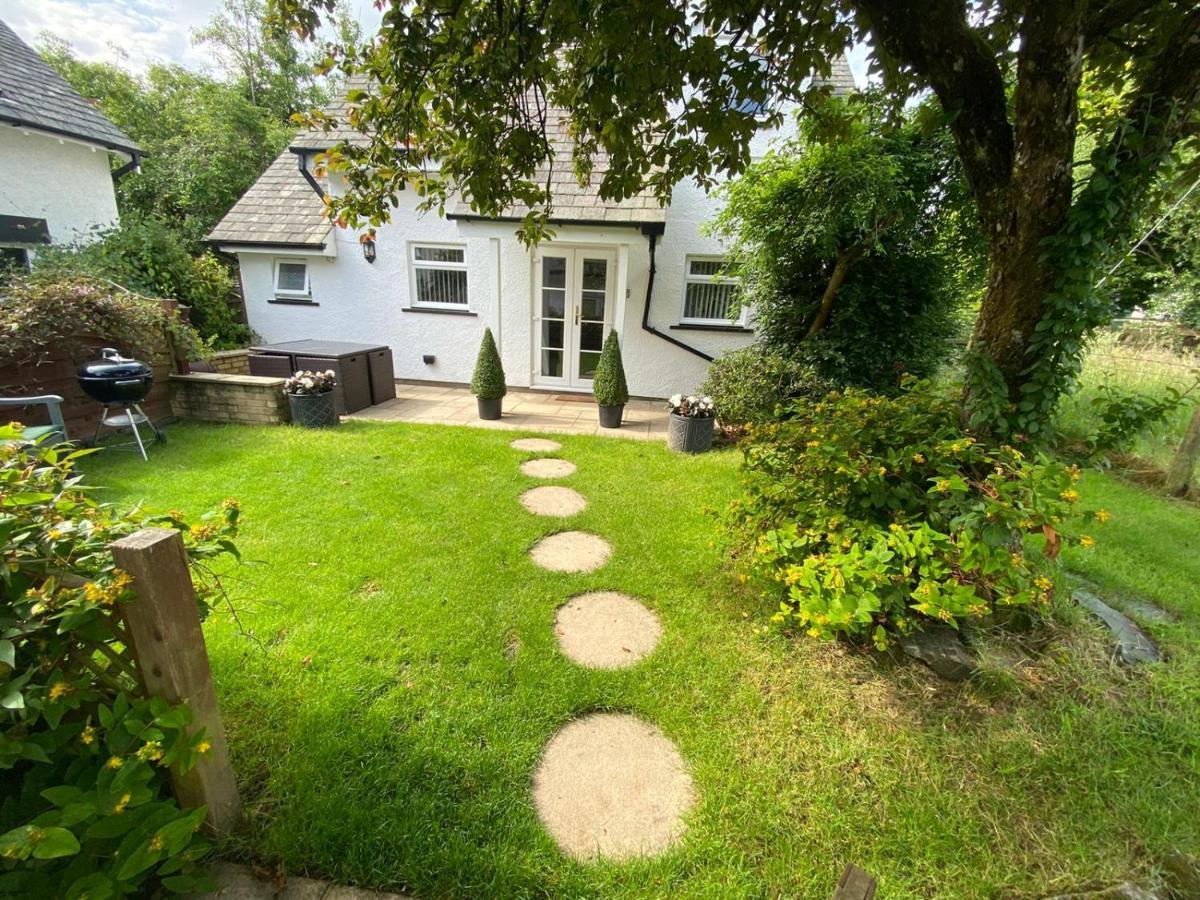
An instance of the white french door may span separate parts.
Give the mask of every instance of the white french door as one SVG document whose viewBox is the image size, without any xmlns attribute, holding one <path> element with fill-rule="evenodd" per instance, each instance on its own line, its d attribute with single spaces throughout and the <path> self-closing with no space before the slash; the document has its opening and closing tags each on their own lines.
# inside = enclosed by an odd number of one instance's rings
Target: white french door
<svg viewBox="0 0 1200 900">
<path fill-rule="evenodd" d="M 547 246 L 539 249 L 535 256 L 534 311 L 535 348 L 534 379 L 537 384 L 578 388 L 590 388 L 605 337 L 613 324 L 616 251 Z"/>
</svg>

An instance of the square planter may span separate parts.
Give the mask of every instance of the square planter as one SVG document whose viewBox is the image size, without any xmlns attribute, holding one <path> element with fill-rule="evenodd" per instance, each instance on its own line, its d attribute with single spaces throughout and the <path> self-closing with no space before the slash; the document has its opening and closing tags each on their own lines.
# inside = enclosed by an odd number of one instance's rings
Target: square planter
<svg viewBox="0 0 1200 900">
<path fill-rule="evenodd" d="M 715 419 L 711 417 L 687 417 L 670 413 L 667 437 L 667 446 L 675 452 L 699 453 L 709 450 L 712 443 Z"/>
<path fill-rule="evenodd" d="M 338 414 L 334 390 L 320 394 L 310 395 L 287 394 L 293 423 L 302 427 L 321 428 L 337 426 L 340 422 Z"/>
</svg>

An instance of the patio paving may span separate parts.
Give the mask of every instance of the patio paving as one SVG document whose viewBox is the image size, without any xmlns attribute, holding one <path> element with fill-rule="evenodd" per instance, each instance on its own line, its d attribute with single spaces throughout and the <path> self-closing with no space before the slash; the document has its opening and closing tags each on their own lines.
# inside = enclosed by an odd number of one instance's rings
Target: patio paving
<svg viewBox="0 0 1200 900">
<path fill-rule="evenodd" d="M 596 404 L 589 395 L 580 395 L 580 399 L 560 399 L 570 395 L 538 391 L 510 390 L 504 401 L 502 419 L 493 421 L 480 420 L 477 415 L 476 399 L 466 387 L 397 383 L 395 399 L 355 412 L 350 418 L 365 420 L 467 425 L 476 427 L 506 430 L 574 434 L 586 434 L 648 440 L 665 440 L 668 418 L 664 401 L 632 399 L 626 406 L 621 429 L 599 428 Z"/>
</svg>

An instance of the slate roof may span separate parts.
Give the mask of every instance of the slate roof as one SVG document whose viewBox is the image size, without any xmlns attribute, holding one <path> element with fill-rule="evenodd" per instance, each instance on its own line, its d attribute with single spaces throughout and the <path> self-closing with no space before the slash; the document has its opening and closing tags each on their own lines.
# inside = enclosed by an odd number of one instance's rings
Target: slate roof
<svg viewBox="0 0 1200 900">
<path fill-rule="evenodd" d="M 111 150 L 130 154 L 140 152 L 140 148 L 126 135 L 78 93 L 6 24 L 0 20 L 0 121 L 85 141 Z"/>
<path fill-rule="evenodd" d="M 325 217 L 324 202 L 298 170 L 298 156 L 286 148 L 223 218 L 208 236 L 210 242 L 229 245 L 266 245 L 323 248 L 329 237 L 332 225 Z"/>
<path fill-rule="evenodd" d="M 325 108 L 324 112 L 335 120 L 336 126 L 329 132 L 318 129 L 312 129 L 299 133 L 293 140 L 291 146 L 295 150 L 323 151 L 343 142 L 363 147 L 370 141 L 367 135 L 349 125 L 349 115 L 352 105 L 347 99 L 348 92 L 352 90 L 366 90 L 369 86 L 368 76 L 356 75 L 348 78 L 341 94 Z"/>
<path fill-rule="evenodd" d="M 813 75 L 812 87 L 818 87 L 829 84 L 834 95 L 844 96 L 857 90 L 857 84 L 847 58 L 844 54 L 839 54 L 832 62 L 830 76 Z"/>
</svg>

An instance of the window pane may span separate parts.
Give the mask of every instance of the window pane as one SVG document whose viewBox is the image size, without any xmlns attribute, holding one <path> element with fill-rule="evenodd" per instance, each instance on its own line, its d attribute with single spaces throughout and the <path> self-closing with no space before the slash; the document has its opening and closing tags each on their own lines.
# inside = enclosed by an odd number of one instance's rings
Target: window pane
<svg viewBox="0 0 1200 900">
<path fill-rule="evenodd" d="M 599 351 L 603 348 L 604 327 L 603 323 L 598 322 L 594 323 L 585 322 L 580 325 L 580 349 L 585 350 L 590 350 Z"/>
<path fill-rule="evenodd" d="M 729 321 L 732 304 L 737 296 L 737 284 L 706 282 L 694 282 L 687 285 L 685 299 L 684 318 Z"/>
<path fill-rule="evenodd" d="M 563 321 L 543 320 L 542 327 L 542 345 L 546 348 L 563 348 L 564 325 Z"/>
<path fill-rule="evenodd" d="M 560 350 L 542 350 L 542 375 L 552 377 L 561 377 L 563 373 L 563 352 Z"/>
<path fill-rule="evenodd" d="M 565 290 L 547 289 L 543 289 L 542 293 L 543 299 L 543 305 L 542 314 L 543 318 L 561 319 L 565 318 L 564 314 L 565 310 Z"/>
<path fill-rule="evenodd" d="M 599 360 L 600 352 L 580 352 L 579 354 L 579 373 L 581 377 L 588 378 L 592 378 Z"/>
<path fill-rule="evenodd" d="M 306 263 L 278 263 L 278 276 L 277 291 L 302 292 L 306 290 Z"/>
<path fill-rule="evenodd" d="M 607 264 L 605 259 L 585 259 L 583 265 L 583 279 L 582 286 L 584 290 L 604 291 L 606 287 L 606 278 Z"/>
<path fill-rule="evenodd" d="M 566 288 L 566 257 L 551 257 L 547 256 L 542 259 L 542 281 L 543 287 L 558 288 Z"/>
<path fill-rule="evenodd" d="M 463 270 L 454 270 L 420 268 L 416 269 L 417 303 L 467 305 L 467 273 Z"/>
<path fill-rule="evenodd" d="M 582 318 L 586 320 L 600 321 L 604 320 L 606 294 L 602 293 L 584 291 L 582 295 Z"/>
<path fill-rule="evenodd" d="M 720 273 L 725 263 L 721 260 L 698 260 L 694 259 L 689 261 L 689 274 L 693 276 L 714 276 Z"/>
<path fill-rule="evenodd" d="M 459 248 L 425 247 L 419 246 L 414 248 L 414 257 L 417 261 L 459 263 L 464 263 L 464 250 Z"/>
</svg>

